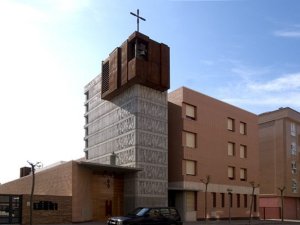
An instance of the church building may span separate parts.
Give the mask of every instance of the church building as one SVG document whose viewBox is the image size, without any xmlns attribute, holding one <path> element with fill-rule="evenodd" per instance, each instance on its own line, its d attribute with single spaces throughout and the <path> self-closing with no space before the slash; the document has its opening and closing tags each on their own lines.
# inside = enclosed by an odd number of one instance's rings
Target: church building
<svg viewBox="0 0 300 225">
<path fill-rule="evenodd" d="M 72 161 L 62 162 L 35 172 L 35 190 L 33 198 L 33 224 L 54 223 L 65 223 L 91 221 L 105 221 L 109 216 L 123 215 L 139 206 L 175 206 L 179 211 L 184 221 L 193 221 L 207 219 L 214 219 L 259 217 L 258 202 L 259 187 L 257 186 L 259 166 L 258 160 L 258 133 L 257 116 L 249 112 L 183 87 L 167 94 L 170 87 L 170 49 L 166 44 L 160 43 L 139 32 L 135 32 L 118 47 L 114 49 L 102 63 L 101 73 L 85 86 L 84 91 L 85 97 L 85 140 L 84 158 Z M 0 223 L 29 223 L 30 194 L 32 177 L 28 169 L 22 168 L 20 179 L 0 185 Z M 228 216 L 228 208 L 232 210 Z"/>
</svg>

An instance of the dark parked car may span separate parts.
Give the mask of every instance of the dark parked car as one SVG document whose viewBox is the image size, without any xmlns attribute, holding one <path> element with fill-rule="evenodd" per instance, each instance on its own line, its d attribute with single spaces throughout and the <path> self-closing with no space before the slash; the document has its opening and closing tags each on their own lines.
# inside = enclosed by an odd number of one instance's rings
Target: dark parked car
<svg viewBox="0 0 300 225">
<path fill-rule="evenodd" d="M 170 207 L 140 207 L 138 208 L 137 208 L 132 212 L 125 216 L 116 217 L 112 217 L 108 219 L 107 224 L 110 225 L 165 225 L 182 225 L 181 217 L 180 216 L 176 208 Z"/>
</svg>

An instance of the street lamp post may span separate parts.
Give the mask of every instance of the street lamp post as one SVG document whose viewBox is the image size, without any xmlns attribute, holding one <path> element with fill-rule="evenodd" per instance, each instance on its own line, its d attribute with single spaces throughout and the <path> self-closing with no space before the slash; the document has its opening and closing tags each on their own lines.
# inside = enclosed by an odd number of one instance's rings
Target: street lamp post
<svg viewBox="0 0 300 225">
<path fill-rule="evenodd" d="M 255 188 L 258 188 L 259 186 L 259 184 L 255 184 L 255 183 L 256 182 L 252 181 L 250 182 L 249 182 L 252 188 L 252 192 L 251 201 L 250 207 L 249 220 L 249 224 L 251 224 L 252 218 L 252 212 L 254 197 Z"/>
<path fill-rule="evenodd" d="M 210 181 L 210 177 L 208 174 L 205 179 L 201 179 L 200 181 L 205 185 L 205 208 L 204 212 L 205 216 L 205 221 L 207 224 L 207 188 Z"/>
<path fill-rule="evenodd" d="M 283 197 L 283 193 L 286 188 L 284 185 L 282 188 L 278 188 L 279 192 L 280 190 L 281 202 L 281 221 L 284 222 L 284 206 Z"/>
<path fill-rule="evenodd" d="M 36 167 L 40 167 L 41 165 L 41 163 L 40 162 L 34 163 L 30 163 L 32 162 L 27 161 L 30 166 L 31 166 L 32 178 L 32 185 L 30 199 L 30 225 L 32 225 L 32 220 L 33 204 L 33 199 L 35 184 L 35 169 Z"/>
<path fill-rule="evenodd" d="M 232 189 L 228 188 L 227 190 L 228 196 L 228 205 L 229 219 L 229 223 L 231 223 L 231 210 L 232 204 L 231 206 L 232 198 Z"/>
</svg>

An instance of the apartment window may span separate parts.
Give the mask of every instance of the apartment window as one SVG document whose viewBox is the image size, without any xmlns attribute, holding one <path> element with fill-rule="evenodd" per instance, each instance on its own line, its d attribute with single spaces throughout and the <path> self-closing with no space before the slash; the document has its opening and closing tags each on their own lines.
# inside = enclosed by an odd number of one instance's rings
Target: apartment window
<svg viewBox="0 0 300 225">
<path fill-rule="evenodd" d="M 195 148 L 196 146 L 196 134 L 194 133 L 189 132 L 185 132 L 185 145 L 186 147 Z"/>
<path fill-rule="evenodd" d="M 229 193 L 229 201 L 230 207 L 233 207 L 233 194 L 231 193 Z"/>
<path fill-rule="evenodd" d="M 88 136 L 88 127 L 85 127 L 85 136 Z"/>
<path fill-rule="evenodd" d="M 231 131 L 234 131 L 234 126 L 235 120 L 231 118 L 227 118 L 227 129 Z"/>
<path fill-rule="evenodd" d="M 240 180 L 242 181 L 246 181 L 247 179 L 247 169 L 243 168 L 241 168 L 240 171 Z"/>
<path fill-rule="evenodd" d="M 228 142 L 228 156 L 234 156 L 235 154 L 235 143 L 231 142 Z"/>
<path fill-rule="evenodd" d="M 244 194 L 244 208 L 247 208 L 248 206 L 248 198 L 247 194 Z"/>
<path fill-rule="evenodd" d="M 292 179 L 292 191 L 293 193 L 297 193 L 297 183 L 296 179 Z"/>
<path fill-rule="evenodd" d="M 291 145 L 291 155 L 296 155 L 297 153 L 296 147 L 296 143 L 294 142 L 292 142 Z"/>
<path fill-rule="evenodd" d="M 223 193 L 221 193 L 221 207 L 224 208 L 225 206 L 225 194 Z"/>
<path fill-rule="evenodd" d="M 188 104 L 185 104 L 185 114 L 186 118 L 192 119 L 195 120 L 196 118 L 196 107 Z"/>
<path fill-rule="evenodd" d="M 297 168 L 296 161 L 292 161 L 291 164 L 292 174 L 296 174 L 297 172 Z"/>
<path fill-rule="evenodd" d="M 240 158 L 247 158 L 247 146 L 243 145 L 240 145 Z"/>
<path fill-rule="evenodd" d="M 186 175 L 191 175 L 195 176 L 196 174 L 196 162 L 194 161 L 188 160 L 184 161 L 186 162 Z"/>
<path fill-rule="evenodd" d="M 85 148 L 88 148 L 88 139 L 85 139 Z"/>
<path fill-rule="evenodd" d="M 213 208 L 216 208 L 217 202 L 216 197 L 216 193 L 214 192 L 213 191 L 212 196 Z"/>
<path fill-rule="evenodd" d="M 235 178 L 235 167 L 229 166 L 228 169 L 228 177 L 230 180 L 234 180 Z"/>
<path fill-rule="evenodd" d="M 186 210 L 189 211 L 195 211 L 196 209 L 196 192 L 194 192 L 188 191 L 190 192 L 186 192 Z"/>
<path fill-rule="evenodd" d="M 236 197 L 237 203 L 237 208 L 240 208 L 240 194 L 237 194 L 237 199 Z"/>
<path fill-rule="evenodd" d="M 296 136 L 296 124 L 292 122 L 291 125 L 291 134 L 292 136 Z"/>
<path fill-rule="evenodd" d="M 240 122 L 240 134 L 246 135 L 247 133 L 247 124 L 243 122 Z"/>
</svg>

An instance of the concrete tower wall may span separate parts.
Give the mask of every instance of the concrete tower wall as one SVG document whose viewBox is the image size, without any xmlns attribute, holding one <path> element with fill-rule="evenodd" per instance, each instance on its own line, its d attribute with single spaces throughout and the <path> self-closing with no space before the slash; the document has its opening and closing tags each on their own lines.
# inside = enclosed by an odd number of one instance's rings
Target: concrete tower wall
<svg viewBox="0 0 300 225">
<path fill-rule="evenodd" d="M 124 193 L 125 199 L 125 211 L 140 206 L 146 206 L 167 205 L 167 189 L 168 185 L 167 156 L 168 131 L 167 124 L 167 93 L 159 91 L 137 84 L 129 88 L 109 101 L 104 100 L 100 98 L 101 88 L 100 80 L 98 76 L 91 84 L 86 87 L 87 102 L 86 103 L 87 112 L 85 116 L 87 123 L 85 127 L 86 131 L 86 144 L 87 160 L 91 162 L 124 166 L 140 168 L 142 171 L 134 175 L 129 175 L 125 179 Z"/>
</svg>

